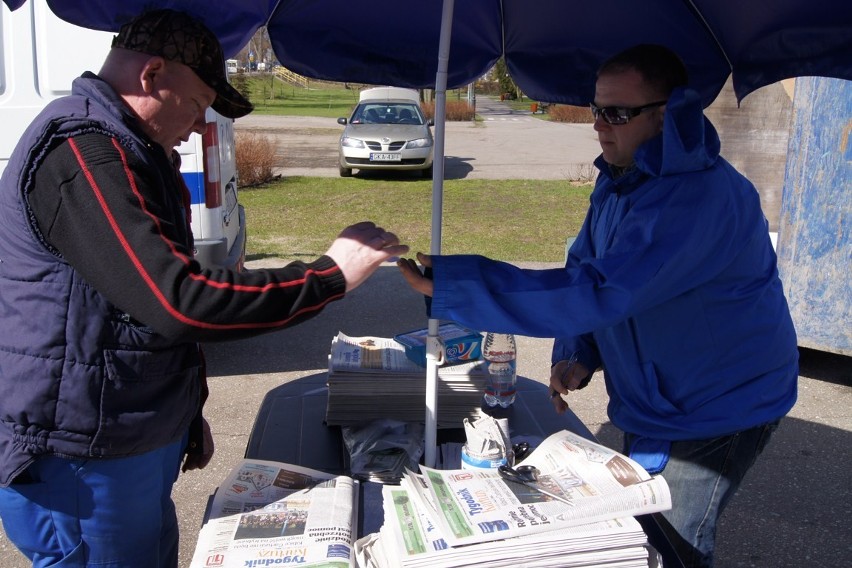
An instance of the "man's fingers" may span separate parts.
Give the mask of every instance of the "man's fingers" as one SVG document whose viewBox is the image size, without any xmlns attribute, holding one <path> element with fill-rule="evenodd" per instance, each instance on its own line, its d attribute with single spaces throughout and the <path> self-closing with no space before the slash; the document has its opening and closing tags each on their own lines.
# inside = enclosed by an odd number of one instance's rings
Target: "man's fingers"
<svg viewBox="0 0 852 568">
<path fill-rule="evenodd" d="M 423 277 L 414 260 L 402 258 L 397 263 L 397 264 L 407 282 L 411 285 L 419 284 Z"/>
<path fill-rule="evenodd" d="M 568 408 L 568 404 L 557 394 L 557 396 L 551 398 L 552 403 L 557 414 L 561 414 L 565 412 Z"/>
<path fill-rule="evenodd" d="M 415 260 L 403 258 L 397 261 L 397 265 L 406 281 L 415 291 L 428 296 L 432 296 L 433 292 L 433 282 L 429 279 L 423 276 Z"/>
<path fill-rule="evenodd" d="M 395 258 L 408 253 L 409 251 L 409 246 L 405 245 L 397 244 L 398 245 L 387 246 L 383 247 L 383 251 L 388 254 L 388 259 L 385 261 L 391 261 Z"/>
<path fill-rule="evenodd" d="M 382 260 L 386 262 L 390 261 L 395 262 L 399 256 L 403 255 L 409 252 L 409 246 L 400 244 L 399 238 L 393 233 L 386 231 L 380 227 L 374 228 L 375 235 L 366 242 L 371 247 L 388 255 Z"/>
<path fill-rule="evenodd" d="M 400 268 L 403 272 L 407 274 L 408 272 L 415 271 L 419 274 L 416 263 L 413 259 L 405 258 L 400 258 L 397 263 Z"/>
<path fill-rule="evenodd" d="M 551 371 L 550 382 L 551 392 L 555 392 L 561 394 L 567 394 L 569 391 L 568 385 L 564 384 L 565 375 L 565 371 L 567 367 L 567 362 L 561 361 L 552 367 Z"/>
</svg>

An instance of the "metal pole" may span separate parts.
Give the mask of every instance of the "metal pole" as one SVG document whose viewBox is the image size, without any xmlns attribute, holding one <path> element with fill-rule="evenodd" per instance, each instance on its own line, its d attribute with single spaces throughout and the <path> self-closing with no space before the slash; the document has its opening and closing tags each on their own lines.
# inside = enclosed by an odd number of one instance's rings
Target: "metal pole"
<svg viewBox="0 0 852 568">
<path fill-rule="evenodd" d="M 439 44 L 438 63 L 435 88 L 435 139 L 433 173 L 431 236 L 430 254 L 438 256 L 441 252 L 441 232 L 444 168 L 444 153 L 447 73 L 454 6 L 454 0 L 444 0 Z M 438 363 L 442 349 L 438 335 L 439 320 L 429 318 L 428 325 L 426 365 L 425 414 L 425 437 L 424 462 L 427 467 L 434 467 L 436 462 L 437 440 L 437 397 Z"/>
</svg>

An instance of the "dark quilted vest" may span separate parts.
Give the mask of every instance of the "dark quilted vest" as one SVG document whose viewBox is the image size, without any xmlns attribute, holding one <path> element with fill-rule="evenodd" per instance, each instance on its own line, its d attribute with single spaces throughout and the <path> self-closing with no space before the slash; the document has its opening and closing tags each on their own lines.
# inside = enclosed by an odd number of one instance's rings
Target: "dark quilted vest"
<svg viewBox="0 0 852 568">
<path fill-rule="evenodd" d="M 25 197 L 34 175 L 47 150 L 63 139 L 82 132 L 102 132 L 118 139 L 122 146 L 162 172 L 161 187 L 175 197 L 181 193 L 170 173 L 162 171 L 163 159 L 123 122 L 129 117 L 110 88 L 89 74 L 75 81 L 71 96 L 53 102 L 39 115 L 18 144 L 0 180 L 0 485 L 5 486 L 37 456 L 52 454 L 73 457 L 122 457 L 146 452 L 179 439 L 199 409 L 201 384 L 201 357 L 196 343 L 175 343 L 142 326 L 113 306 L 42 240 L 29 212 Z M 173 198 L 175 222 L 187 229 L 178 199 Z"/>
</svg>

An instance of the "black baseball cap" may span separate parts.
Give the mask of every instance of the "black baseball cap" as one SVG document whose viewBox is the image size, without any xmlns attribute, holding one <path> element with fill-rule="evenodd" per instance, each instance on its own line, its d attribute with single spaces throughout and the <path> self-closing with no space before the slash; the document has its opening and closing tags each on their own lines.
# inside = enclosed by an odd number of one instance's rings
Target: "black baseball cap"
<svg viewBox="0 0 852 568">
<path fill-rule="evenodd" d="M 181 63 L 191 68 L 205 83 L 216 91 L 217 96 L 211 106 L 217 112 L 225 117 L 236 118 L 244 116 L 253 110 L 253 105 L 228 82 L 226 75 L 224 57 L 219 41 L 213 33 L 199 21 L 185 13 L 166 9 L 145 12 L 122 26 L 112 42 L 112 48 L 121 48 L 143 53 L 160 56 L 168 60 Z"/>
</svg>

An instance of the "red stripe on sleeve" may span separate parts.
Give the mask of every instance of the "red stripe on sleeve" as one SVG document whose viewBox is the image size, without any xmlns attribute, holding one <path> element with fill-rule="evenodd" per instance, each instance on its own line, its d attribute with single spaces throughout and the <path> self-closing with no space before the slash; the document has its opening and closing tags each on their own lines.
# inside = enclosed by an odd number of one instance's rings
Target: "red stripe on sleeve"
<svg viewBox="0 0 852 568">
<path fill-rule="evenodd" d="M 302 314 L 319 310 L 332 301 L 344 295 L 339 294 L 329 298 L 319 304 L 307 307 L 285 319 L 271 322 L 220 324 L 205 322 L 190 318 L 170 304 L 133 249 L 108 205 L 102 191 L 78 147 L 73 139 L 68 139 L 69 144 L 113 232 L 139 275 L 164 309 L 178 320 L 186 324 L 207 329 L 244 329 L 281 327 Z M 191 274 L 189 278 L 219 289 L 231 288 L 235 291 L 261 293 L 273 289 L 304 285 L 309 274 L 326 275 L 337 269 L 319 272 L 308 269 L 304 278 L 288 282 L 272 283 L 262 286 L 248 286 L 212 281 L 202 275 Z M 153 221 L 161 238 L 167 245 L 175 257 L 185 264 L 190 262 L 189 258 L 178 251 L 173 242 L 164 235 L 159 222 L 155 215 L 151 214 L 147 207 L 130 169 L 124 149 L 113 139 L 113 144 L 121 157 L 129 185 L 139 201 L 140 207 Z"/>
</svg>

